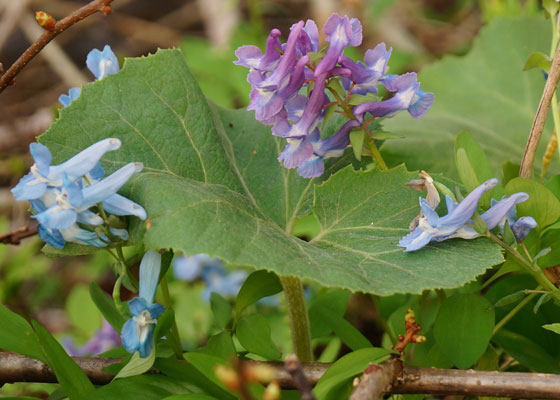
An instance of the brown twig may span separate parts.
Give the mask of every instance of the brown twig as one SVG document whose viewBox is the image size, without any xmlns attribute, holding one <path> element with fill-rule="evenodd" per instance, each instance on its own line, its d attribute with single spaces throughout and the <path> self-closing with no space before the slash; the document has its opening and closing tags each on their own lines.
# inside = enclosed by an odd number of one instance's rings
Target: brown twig
<svg viewBox="0 0 560 400">
<path fill-rule="evenodd" d="M 390 393 L 427 393 L 439 395 L 488 396 L 516 398 L 560 399 L 560 375 L 549 374 L 445 369 L 414 367 L 404 365 L 400 373 L 394 375 L 389 389 Z M 24 382 L 38 382 L 57 383 L 56 377 L 52 369 L 39 361 L 13 353 L 0 352 L 0 386 L 5 383 Z M 112 380 L 113 376 L 102 371 L 106 367 L 124 360 L 121 359 L 75 357 L 73 358 L 94 384 L 100 385 L 107 384 Z M 246 364 L 265 366 L 273 370 L 280 387 L 287 389 L 295 389 L 295 383 L 282 363 L 247 361 Z M 322 363 L 307 363 L 302 365 L 302 369 L 309 383 L 314 386 L 330 365 Z M 398 359 L 390 359 L 381 364 L 383 368 L 395 368 L 398 372 L 402 361 Z M 386 364 L 395 364 L 387 367 Z"/>
<path fill-rule="evenodd" d="M 379 400 L 384 393 L 390 393 L 392 385 L 397 382 L 402 375 L 403 368 L 400 359 L 396 359 L 389 362 L 383 363 L 378 365 L 370 364 L 363 373 L 356 386 L 356 388 L 349 399 L 352 400 Z"/>
<path fill-rule="evenodd" d="M 404 350 L 409 343 L 422 343 L 426 341 L 426 337 L 417 333 L 423 328 L 418 324 L 416 322 L 414 313 L 412 309 L 408 309 L 405 315 L 405 334 L 398 337 L 398 342 L 391 348 L 398 351 L 402 354 Z"/>
<path fill-rule="evenodd" d="M 532 167 L 536 152 L 546 120 L 551 100 L 556 89 L 560 75 L 560 43 L 557 48 L 543 92 L 531 129 L 526 146 L 522 161 L 519 176 L 526 178 L 531 178 Z"/>
<path fill-rule="evenodd" d="M 296 355 L 288 355 L 285 359 L 284 363 L 286 371 L 290 374 L 294 385 L 300 393 L 302 400 L 316 400 L 316 399 L 312 392 L 312 386 L 305 375 L 303 370 L 302 365 Z"/>
<path fill-rule="evenodd" d="M 28 48 L 0 78 L 0 94 L 8 85 L 12 84 L 16 76 L 29 62 L 34 57 L 53 39 L 58 35 L 76 23 L 97 12 L 103 13 L 105 15 L 110 14 L 111 10 L 110 3 L 114 0 L 94 0 L 80 8 L 68 16 L 57 22 L 52 30 L 45 30 L 41 36 Z"/>
<path fill-rule="evenodd" d="M 0 243 L 6 244 L 19 245 L 22 239 L 32 236 L 37 235 L 37 227 L 23 227 L 14 231 L 4 234 L 0 235 Z"/>
</svg>

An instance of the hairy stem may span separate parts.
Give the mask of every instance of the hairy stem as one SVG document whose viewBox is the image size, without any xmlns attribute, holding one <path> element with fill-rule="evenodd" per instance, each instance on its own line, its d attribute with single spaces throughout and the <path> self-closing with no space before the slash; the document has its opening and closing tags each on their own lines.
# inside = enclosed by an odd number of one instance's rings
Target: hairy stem
<svg viewBox="0 0 560 400">
<path fill-rule="evenodd" d="M 290 322 L 292 341 L 295 354 L 301 362 L 310 362 L 313 358 L 312 352 L 310 328 L 303 288 L 301 281 L 295 277 L 280 277 L 281 282 L 284 290 Z"/>
</svg>

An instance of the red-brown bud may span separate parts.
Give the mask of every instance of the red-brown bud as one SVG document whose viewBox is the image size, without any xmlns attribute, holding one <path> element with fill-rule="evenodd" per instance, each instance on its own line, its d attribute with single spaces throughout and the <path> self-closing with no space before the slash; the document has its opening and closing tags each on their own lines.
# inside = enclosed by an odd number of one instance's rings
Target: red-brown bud
<svg viewBox="0 0 560 400">
<path fill-rule="evenodd" d="M 36 10 L 35 15 L 36 20 L 40 26 L 49 31 L 53 31 L 55 26 L 56 22 L 55 18 L 51 15 L 43 11 L 37 11 Z"/>
</svg>

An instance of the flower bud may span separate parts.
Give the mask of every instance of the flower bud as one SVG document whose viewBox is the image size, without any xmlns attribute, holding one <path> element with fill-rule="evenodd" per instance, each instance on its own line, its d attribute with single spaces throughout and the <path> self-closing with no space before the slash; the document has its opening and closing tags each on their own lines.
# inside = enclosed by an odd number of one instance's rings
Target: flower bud
<svg viewBox="0 0 560 400">
<path fill-rule="evenodd" d="M 53 31 L 56 23 L 56 20 L 50 14 L 43 11 L 37 11 L 36 10 L 35 15 L 36 20 L 40 26 L 49 31 Z"/>
</svg>

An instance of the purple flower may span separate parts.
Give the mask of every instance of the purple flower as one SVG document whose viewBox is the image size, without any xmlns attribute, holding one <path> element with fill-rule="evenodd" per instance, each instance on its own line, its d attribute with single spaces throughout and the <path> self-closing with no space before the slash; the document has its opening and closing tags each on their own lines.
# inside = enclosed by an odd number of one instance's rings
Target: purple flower
<svg viewBox="0 0 560 400">
<path fill-rule="evenodd" d="M 273 70 L 278 63 L 281 55 L 278 50 L 281 49 L 281 43 L 279 39 L 281 32 L 277 29 L 272 29 L 266 43 L 265 53 L 263 55 L 260 49 L 256 46 L 249 45 L 240 47 L 235 51 L 235 55 L 238 57 L 238 61 L 234 61 L 234 64 L 264 72 Z"/>
<path fill-rule="evenodd" d="M 358 19 L 354 18 L 350 19 L 346 16 L 342 17 L 337 14 L 332 14 L 325 24 L 323 31 L 327 37 L 326 39 L 330 44 L 326 54 L 317 67 L 314 74 L 317 78 L 331 71 L 335 66 L 344 50 L 347 46 L 359 46 L 362 41 L 362 27 Z"/>
<path fill-rule="evenodd" d="M 347 121 L 336 134 L 327 139 L 320 139 L 320 135 L 318 130 L 315 130 L 314 134 L 309 137 L 313 147 L 313 154 L 307 161 L 300 166 L 297 171 L 299 175 L 305 178 L 313 178 L 322 175 L 324 171 L 324 159 L 334 157 L 339 157 L 343 154 L 344 150 L 349 144 L 349 134 L 352 129 L 360 125 L 360 123 L 356 120 Z"/>
<path fill-rule="evenodd" d="M 532 229 L 536 228 L 537 224 L 533 217 L 528 216 L 524 216 L 519 218 L 512 226 L 512 231 L 514 235 L 516 240 L 518 243 L 524 240 L 528 235 Z"/>
<path fill-rule="evenodd" d="M 98 330 L 90 340 L 81 347 L 76 346 L 74 342 L 71 338 L 67 338 L 63 339 L 63 345 L 70 356 L 95 356 L 103 353 L 121 345 L 121 339 L 119 334 L 104 318 L 102 328 Z"/>
<path fill-rule="evenodd" d="M 368 93 L 378 93 L 377 85 L 380 83 L 380 80 L 386 73 L 388 69 L 387 64 L 392 51 L 391 47 L 387 52 L 385 43 L 380 43 L 373 49 L 367 50 L 364 59 L 365 65 L 360 62 L 355 62 L 348 57 L 342 56 L 339 61 L 341 65 L 351 71 L 351 75 L 343 81 L 345 88 L 349 90 L 351 81 L 355 84 L 351 93 L 364 95 Z"/>
<path fill-rule="evenodd" d="M 417 77 L 415 73 L 407 73 L 403 75 L 386 75 L 381 81 L 388 90 L 396 92 L 390 99 L 379 102 L 371 102 L 360 104 L 354 108 L 354 114 L 359 120 L 363 120 L 364 113 L 369 113 L 373 116 L 378 117 L 390 117 L 402 110 L 407 110 L 415 118 L 420 118 L 428 111 L 434 100 L 434 95 L 430 92 L 425 92 L 419 89 L 420 85 L 417 81 Z"/>
</svg>

